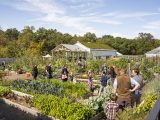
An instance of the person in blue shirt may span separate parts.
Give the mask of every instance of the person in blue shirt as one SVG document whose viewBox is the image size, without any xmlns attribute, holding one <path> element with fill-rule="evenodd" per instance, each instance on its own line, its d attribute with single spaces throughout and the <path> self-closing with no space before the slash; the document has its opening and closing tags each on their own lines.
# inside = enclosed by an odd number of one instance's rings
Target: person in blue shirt
<svg viewBox="0 0 160 120">
<path fill-rule="evenodd" d="M 103 72 L 100 82 L 101 86 L 100 84 L 99 97 L 101 95 L 102 91 L 105 92 L 106 92 L 106 87 L 109 79 L 106 74 L 107 73 Z"/>
</svg>

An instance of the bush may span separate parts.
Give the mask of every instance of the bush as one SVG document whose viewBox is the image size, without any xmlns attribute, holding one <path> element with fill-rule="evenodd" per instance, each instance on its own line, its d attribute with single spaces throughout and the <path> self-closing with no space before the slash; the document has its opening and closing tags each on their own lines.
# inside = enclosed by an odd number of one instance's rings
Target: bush
<svg viewBox="0 0 160 120">
<path fill-rule="evenodd" d="M 8 95 L 10 93 L 10 89 L 6 87 L 0 86 L 0 97 L 2 97 Z"/>
<path fill-rule="evenodd" d="M 72 103 L 72 101 L 67 98 L 62 98 L 50 95 L 38 95 L 33 98 L 33 102 L 34 106 L 38 108 L 43 114 L 48 115 L 59 118 L 59 119 L 64 120 L 64 119 L 69 120 L 89 120 L 95 113 L 96 112 L 92 109 L 88 107 L 83 105 L 80 103 Z"/>
<path fill-rule="evenodd" d="M 154 106 L 154 105 L 158 98 L 158 95 L 156 94 L 150 94 L 146 96 L 144 100 L 138 107 L 134 108 L 127 109 L 127 110 L 121 113 L 120 112 L 119 118 L 123 120 L 142 120 L 146 119 L 147 114 L 149 113 Z"/>
</svg>

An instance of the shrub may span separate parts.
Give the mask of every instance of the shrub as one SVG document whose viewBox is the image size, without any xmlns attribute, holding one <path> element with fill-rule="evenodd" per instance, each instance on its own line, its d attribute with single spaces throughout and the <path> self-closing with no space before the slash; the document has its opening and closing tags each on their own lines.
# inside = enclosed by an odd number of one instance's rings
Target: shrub
<svg viewBox="0 0 160 120">
<path fill-rule="evenodd" d="M 146 96 L 144 100 L 138 107 L 134 108 L 125 109 L 127 110 L 125 111 L 121 113 L 120 112 L 119 118 L 123 120 L 136 120 L 134 119 L 139 120 L 147 119 L 146 118 L 147 114 L 150 112 L 158 98 L 158 95 L 156 94 L 150 94 Z"/>
<path fill-rule="evenodd" d="M 6 87 L 0 86 L 0 97 L 6 96 L 10 91 L 10 89 Z"/>
</svg>

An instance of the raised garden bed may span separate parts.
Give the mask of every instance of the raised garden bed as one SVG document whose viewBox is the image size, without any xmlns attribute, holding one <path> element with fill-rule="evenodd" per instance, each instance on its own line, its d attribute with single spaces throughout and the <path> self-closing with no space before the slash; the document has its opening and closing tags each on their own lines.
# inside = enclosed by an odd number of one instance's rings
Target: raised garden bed
<svg viewBox="0 0 160 120">
<path fill-rule="evenodd" d="M 13 90 L 5 97 L 0 99 L 2 100 L 0 101 L 4 101 L 2 102 L 10 106 L 14 106 L 14 108 L 16 108 L 20 110 L 26 112 L 24 113 L 28 113 L 32 116 L 34 116 L 34 118 L 44 120 L 59 120 L 57 119 L 49 116 L 45 116 L 40 113 L 42 112 L 40 112 L 34 107 L 33 107 L 31 98 L 32 100 L 33 96 L 28 94 Z"/>
</svg>

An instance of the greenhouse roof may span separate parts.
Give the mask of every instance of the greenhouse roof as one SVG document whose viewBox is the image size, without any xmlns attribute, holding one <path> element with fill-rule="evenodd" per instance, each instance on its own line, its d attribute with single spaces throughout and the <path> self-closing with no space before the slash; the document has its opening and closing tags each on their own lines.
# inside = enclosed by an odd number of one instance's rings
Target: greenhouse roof
<svg viewBox="0 0 160 120">
<path fill-rule="evenodd" d="M 156 48 L 146 53 L 147 54 L 160 54 L 160 47 Z"/>
</svg>

